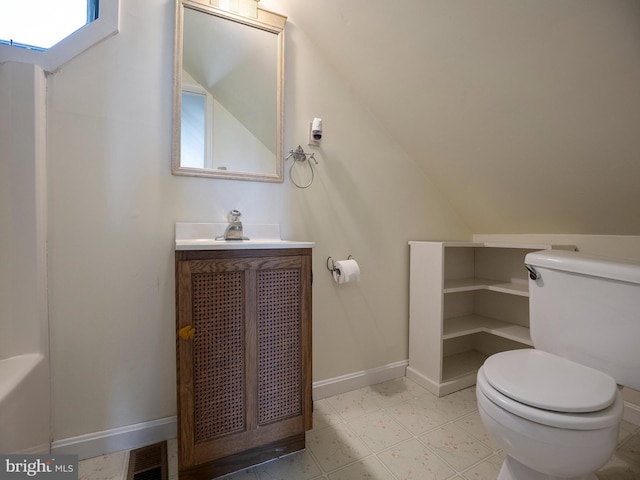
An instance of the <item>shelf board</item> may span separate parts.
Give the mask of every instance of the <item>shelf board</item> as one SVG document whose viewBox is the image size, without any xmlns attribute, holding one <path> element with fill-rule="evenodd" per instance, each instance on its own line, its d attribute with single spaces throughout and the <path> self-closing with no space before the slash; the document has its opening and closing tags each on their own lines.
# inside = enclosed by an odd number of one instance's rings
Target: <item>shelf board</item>
<svg viewBox="0 0 640 480">
<path fill-rule="evenodd" d="M 475 278 L 451 279 L 446 280 L 445 279 L 443 293 L 452 293 L 486 289 L 490 286 L 502 283 L 502 282 L 481 278 L 473 277 Z"/>
<path fill-rule="evenodd" d="M 446 356 L 443 359 L 442 372 L 442 381 L 447 382 L 457 378 L 469 375 L 475 375 L 477 371 L 488 357 L 488 356 L 475 350 L 472 350 L 464 352 Z"/>
<path fill-rule="evenodd" d="M 569 250 L 577 250 L 577 245 L 543 243 L 529 243 L 507 242 L 483 242 L 482 246 L 490 248 L 507 248 L 538 251 L 552 249 Z"/>
<path fill-rule="evenodd" d="M 510 282 L 508 283 L 501 283 L 488 286 L 487 289 L 493 291 L 515 295 L 521 296 L 528 297 L 529 295 L 528 283 L 520 283 Z"/>
<path fill-rule="evenodd" d="M 454 293 L 478 290 L 487 290 L 514 295 L 529 297 L 528 283 L 505 282 L 482 278 L 476 278 L 452 279 L 445 280 L 444 285 L 443 293 Z"/>
<path fill-rule="evenodd" d="M 507 322 L 478 315 L 461 316 L 444 320 L 443 333 L 443 340 L 484 332 L 518 342 L 529 346 L 533 345 L 531 339 L 529 329 L 525 327 Z"/>
</svg>

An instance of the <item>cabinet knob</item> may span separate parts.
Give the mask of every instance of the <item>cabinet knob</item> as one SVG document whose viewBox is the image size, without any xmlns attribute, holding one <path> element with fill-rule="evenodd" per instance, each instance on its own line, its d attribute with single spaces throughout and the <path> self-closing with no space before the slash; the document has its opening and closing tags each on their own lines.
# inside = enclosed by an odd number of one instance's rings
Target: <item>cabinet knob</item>
<svg viewBox="0 0 640 480">
<path fill-rule="evenodd" d="M 190 325 L 184 327 L 179 330 L 178 335 L 184 340 L 190 340 L 194 338 L 195 330 L 195 328 Z"/>
</svg>

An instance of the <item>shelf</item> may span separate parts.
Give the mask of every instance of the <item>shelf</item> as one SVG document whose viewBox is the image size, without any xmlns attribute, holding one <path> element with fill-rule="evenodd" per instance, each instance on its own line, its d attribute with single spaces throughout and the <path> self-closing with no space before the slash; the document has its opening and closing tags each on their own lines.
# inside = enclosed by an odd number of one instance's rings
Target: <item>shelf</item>
<svg viewBox="0 0 640 480">
<path fill-rule="evenodd" d="M 529 250 L 533 250 L 535 251 L 553 249 L 572 250 L 577 250 L 577 245 L 543 243 L 497 242 L 466 242 L 462 241 L 458 242 L 454 241 L 439 242 L 410 240 L 408 243 L 409 245 L 432 244 L 436 244 L 440 245 L 444 248 L 491 248 L 506 249 Z"/>
<path fill-rule="evenodd" d="M 443 293 L 454 293 L 467 291 L 480 290 L 486 289 L 490 286 L 499 284 L 504 282 L 481 278 L 465 278 L 463 279 L 449 279 L 444 281 L 444 286 Z"/>
<path fill-rule="evenodd" d="M 443 340 L 484 332 L 518 342 L 529 346 L 533 345 L 531 339 L 529 329 L 525 327 L 507 322 L 478 315 L 469 315 L 467 316 L 457 317 L 444 320 L 443 331 Z"/>
<path fill-rule="evenodd" d="M 574 250 L 576 246 L 539 243 L 528 243 L 464 242 L 452 241 L 444 242 L 410 241 L 409 365 L 406 374 L 439 397 L 475 384 L 478 370 L 489 355 L 509 349 L 533 347 L 529 325 L 529 279 L 525 264 L 526 255 L 533 251 L 552 249 Z"/>
<path fill-rule="evenodd" d="M 528 283 L 522 283 L 510 282 L 508 283 L 501 283 L 492 285 L 487 288 L 489 290 L 508 294 L 529 297 Z"/>
<path fill-rule="evenodd" d="M 469 375 L 475 375 L 477 371 L 488 357 L 488 356 L 475 350 L 472 350 L 464 352 L 446 356 L 443 359 L 442 374 L 442 379 L 447 382 L 457 378 Z"/>
<path fill-rule="evenodd" d="M 514 295 L 528 297 L 528 283 L 509 282 L 505 282 L 481 278 L 466 278 L 462 279 L 450 279 L 444 281 L 444 286 L 443 293 L 454 293 L 478 290 L 487 290 Z"/>
<path fill-rule="evenodd" d="M 534 250 L 536 251 L 553 249 L 568 250 L 573 251 L 577 249 L 576 245 L 541 243 L 520 243 L 516 242 L 512 243 L 508 242 L 483 242 L 481 245 L 488 248 L 504 248 L 524 250 Z"/>
</svg>

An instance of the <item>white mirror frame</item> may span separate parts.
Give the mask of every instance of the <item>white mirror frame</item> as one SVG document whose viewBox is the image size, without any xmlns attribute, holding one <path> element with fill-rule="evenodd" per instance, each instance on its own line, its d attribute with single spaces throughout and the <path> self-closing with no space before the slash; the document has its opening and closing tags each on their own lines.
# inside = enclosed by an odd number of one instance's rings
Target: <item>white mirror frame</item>
<svg viewBox="0 0 640 480">
<path fill-rule="evenodd" d="M 172 174 L 180 175 L 254 181 L 282 183 L 284 179 L 284 33 L 286 17 L 263 9 L 258 6 L 257 18 L 244 17 L 195 0 L 176 0 L 174 52 L 173 114 Z M 263 173 L 240 171 L 185 167 L 181 166 L 180 159 L 181 150 L 182 84 L 183 42 L 184 8 L 188 8 L 208 14 L 223 18 L 250 28 L 257 28 L 272 33 L 277 36 L 277 88 L 276 96 L 277 106 L 276 131 L 276 158 L 275 173 Z"/>
</svg>

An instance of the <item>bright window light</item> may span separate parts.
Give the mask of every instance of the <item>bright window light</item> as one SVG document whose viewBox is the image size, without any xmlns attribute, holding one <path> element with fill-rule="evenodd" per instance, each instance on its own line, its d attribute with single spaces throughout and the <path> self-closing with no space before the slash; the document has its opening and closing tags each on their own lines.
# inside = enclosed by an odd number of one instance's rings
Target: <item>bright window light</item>
<svg viewBox="0 0 640 480">
<path fill-rule="evenodd" d="M 28 48 L 46 50 L 74 32 L 97 18 L 97 12 L 98 0 L 0 0 L 0 42 Z"/>
</svg>

